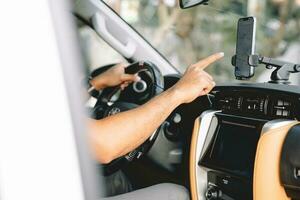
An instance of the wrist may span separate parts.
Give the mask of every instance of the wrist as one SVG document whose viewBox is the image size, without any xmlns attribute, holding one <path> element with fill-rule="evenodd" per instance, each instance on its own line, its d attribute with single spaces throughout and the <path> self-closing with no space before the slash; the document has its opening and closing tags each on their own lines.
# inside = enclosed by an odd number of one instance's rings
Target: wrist
<svg viewBox="0 0 300 200">
<path fill-rule="evenodd" d="M 172 99 L 172 102 L 175 102 L 176 106 L 178 106 L 183 103 L 184 103 L 184 95 L 181 91 L 180 89 L 175 86 L 174 86 L 170 88 L 166 91 L 169 95 L 170 99 Z"/>
<path fill-rule="evenodd" d="M 99 77 L 97 77 L 91 80 L 90 79 L 90 84 L 97 90 L 101 90 L 105 88 L 105 82 L 101 76 Z"/>
</svg>

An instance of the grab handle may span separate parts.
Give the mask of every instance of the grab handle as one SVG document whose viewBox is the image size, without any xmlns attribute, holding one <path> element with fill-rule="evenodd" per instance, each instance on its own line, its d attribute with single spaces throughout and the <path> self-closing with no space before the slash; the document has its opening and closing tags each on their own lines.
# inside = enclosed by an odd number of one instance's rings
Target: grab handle
<svg viewBox="0 0 300 200">
<path fill-rule="evenodd" d="M 111 34 L 108 30 L 106 25 L 105 16 L 101 14 L 97 13 L 91 18 L 91 20 L 92 24 L 96 32 L 107 42 L 117 50 L 124 56 L 127 58 L 132 58 L 135 52 L 136 48 L 136 46 L 133 41 L 129 39 L 126 44 L 126 45 L 123 44 Z"/>
</svg>

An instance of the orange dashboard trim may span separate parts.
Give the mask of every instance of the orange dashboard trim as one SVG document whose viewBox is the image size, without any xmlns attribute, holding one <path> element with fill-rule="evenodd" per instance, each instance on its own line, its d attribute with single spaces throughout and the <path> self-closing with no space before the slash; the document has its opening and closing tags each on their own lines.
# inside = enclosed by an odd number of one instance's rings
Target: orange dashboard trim
<svg viewBox="0 0 300 200">
<path fill-rule="evenodd" d="M 199 133 L 200 123 L 200 119 L 199 117 L 195 119 L 194 125 L 190 148 L 190 167 L 189 165 L 190 171 L 190 180 L 191 198 L 193 200 L 198 200 L 197 184 L 196 175 L 196 165 L 197 167 L 196 158 L 196 153 Z"/>
<path fill-rule="evenodd" d="M 261 135 L 257 147 L 254 167 L 253 190 L 253 199 L 256 200 L 291 200 L 286 194 L 284 189 L 280 182 L 280 176 L 279 172 L 280 162 L 281 149 L 285 138 L 290 128 L 299 123 L 300 122 L 291 122 L 290 124 L 269 130 Z M 194 200 L 198 200 L 197 178 L 196 174 L 197 160 L 196 156 L 197 146 L 200 129 L 200 116 L 195 120 L 190 147 L 190 158 L 189 162 L 191 199 Z"/>
<path fill-rule="evenodd" d="M 292 122 L 287 125 L 269 130 L 267 132 L 263 133 L 259 140 L 257 148 L 254 168 L 253 191 L 253 200 L 290 200 L 280 182 L 280 160 L 282 147 L 286 136 L 290 128 L 300 122 Z"/>
</svg>

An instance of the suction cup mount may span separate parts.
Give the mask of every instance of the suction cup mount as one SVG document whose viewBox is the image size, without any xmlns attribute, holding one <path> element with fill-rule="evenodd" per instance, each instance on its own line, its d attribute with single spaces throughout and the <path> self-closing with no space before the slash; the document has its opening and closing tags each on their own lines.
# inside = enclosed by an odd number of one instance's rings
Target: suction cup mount
<svg viewBox="0 0 300 200">
<path fill-rule="evenodd" d="M 300 64 L 296 64 L 283 61 L 258 55 L 259 54 L 248 55 L 248 63 L 250 66 L 257 67 L 260 65 L 258 64 L 264 64 L 267 69 L 271 69 L 275 68 L 271 75 L 269 83 L 282 84 L 290 84 L 289 78 L 291 73 L 296 73 L 300 72 Z M 232 65 L 236 67 L 236 56 L 235 54 L 232 58 Z"/>
</svg>

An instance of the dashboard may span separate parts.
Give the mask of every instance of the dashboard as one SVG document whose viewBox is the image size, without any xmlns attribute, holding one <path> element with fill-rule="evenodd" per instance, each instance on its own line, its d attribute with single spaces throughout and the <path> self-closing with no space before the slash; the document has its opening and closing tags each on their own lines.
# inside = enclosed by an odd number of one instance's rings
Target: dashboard
<svg viewBox="0 0 300 200">
<path fill-rule="evenodd" d="M 253 199 L 253 181 L 254 165 L 258 142 L 262 134 L 268 129 L 275 127 L 279 127 L 283 124 L 290 123 L 300 120 L 300 88 L 297 86 L 272 84 L 268 83 L 258 83 L 256 84 L 225 84 L 216 86 L 208 96 L 211 102 L 210 106 L 206 111 L 202 113 L 199 119 L 199 128 L 195 151 L 196 159 L 194 163 L 195 167 L 199 194 L 206 190 L 201 199 L 207 199 L 226 200 Z M 202 180 L 206 180 L 205 184 Z M 205 121 L 207 123 L 200 123 Z"/>
<path fill-rule="evenodd" d="M 198 172 L 197 175 L 197 180 L 202 180 L 202 186 L 199 182 L 199 190 L 206 191 L 202 199 L 215 199 L 226 200 L 253 199 L 253 174 L 256 150 L 259 139 L 264 129 L 268 123 L 275 120 L 284 121 L 300 120 L 300 88 L 297 86 L 272 84 L 268 83 L 258 83 L 254 84 L 224 84 L 216 86 L 209 95 L 200 97 L 190 104 L 184 104 L 175 109 L 166 120 L 161 129 L 155 142 L 147 155 L 154 163 L 180 177 L 182 182 L 187 182 L 185 172 L 189 172 L 189 165 L 188 160 L 192 135 L 194 121 L 200 114 L 203 118 L 199 121 L 207 121 L 206 127 L 200 127 L 200 130 L 206 130 L 206 132 L 200 133 L 198 138 L 201 148 L 198 152 L 196 162 Z M 140 105 L 144 103 L 148 100 L 147 94 L 151 82 L 151 78 L 146 72 L 139 75 L 144 82 L 139 85 L 130 85 L 126 90 L 126 95 L 120 96 L 121 101 L 130 101 Z M 180 79 L 180 75 L 166 75 L 164 79 L 165 90 L 173 86 Z M 206 112 L 213 113 L 211 119 L 206 120 Z"/>
<path fill-rule="evenodd" d="M 264 83 L 260 84 L 240 84 L 227 86 L 225 85 L 216 87 L 211 93 L 211 94 L 214 99 L 214 103 L 213 108 L 220 110 L 224 113 L 229 114 L 240 116 L 259 118 L 268 120 L 277 119 L 295 119 L 300 120 L 300 114 L 299 110 L 300 106 L 300 88 L 297 86 L 277 85 L 273 84 Z"/>
</svg>

